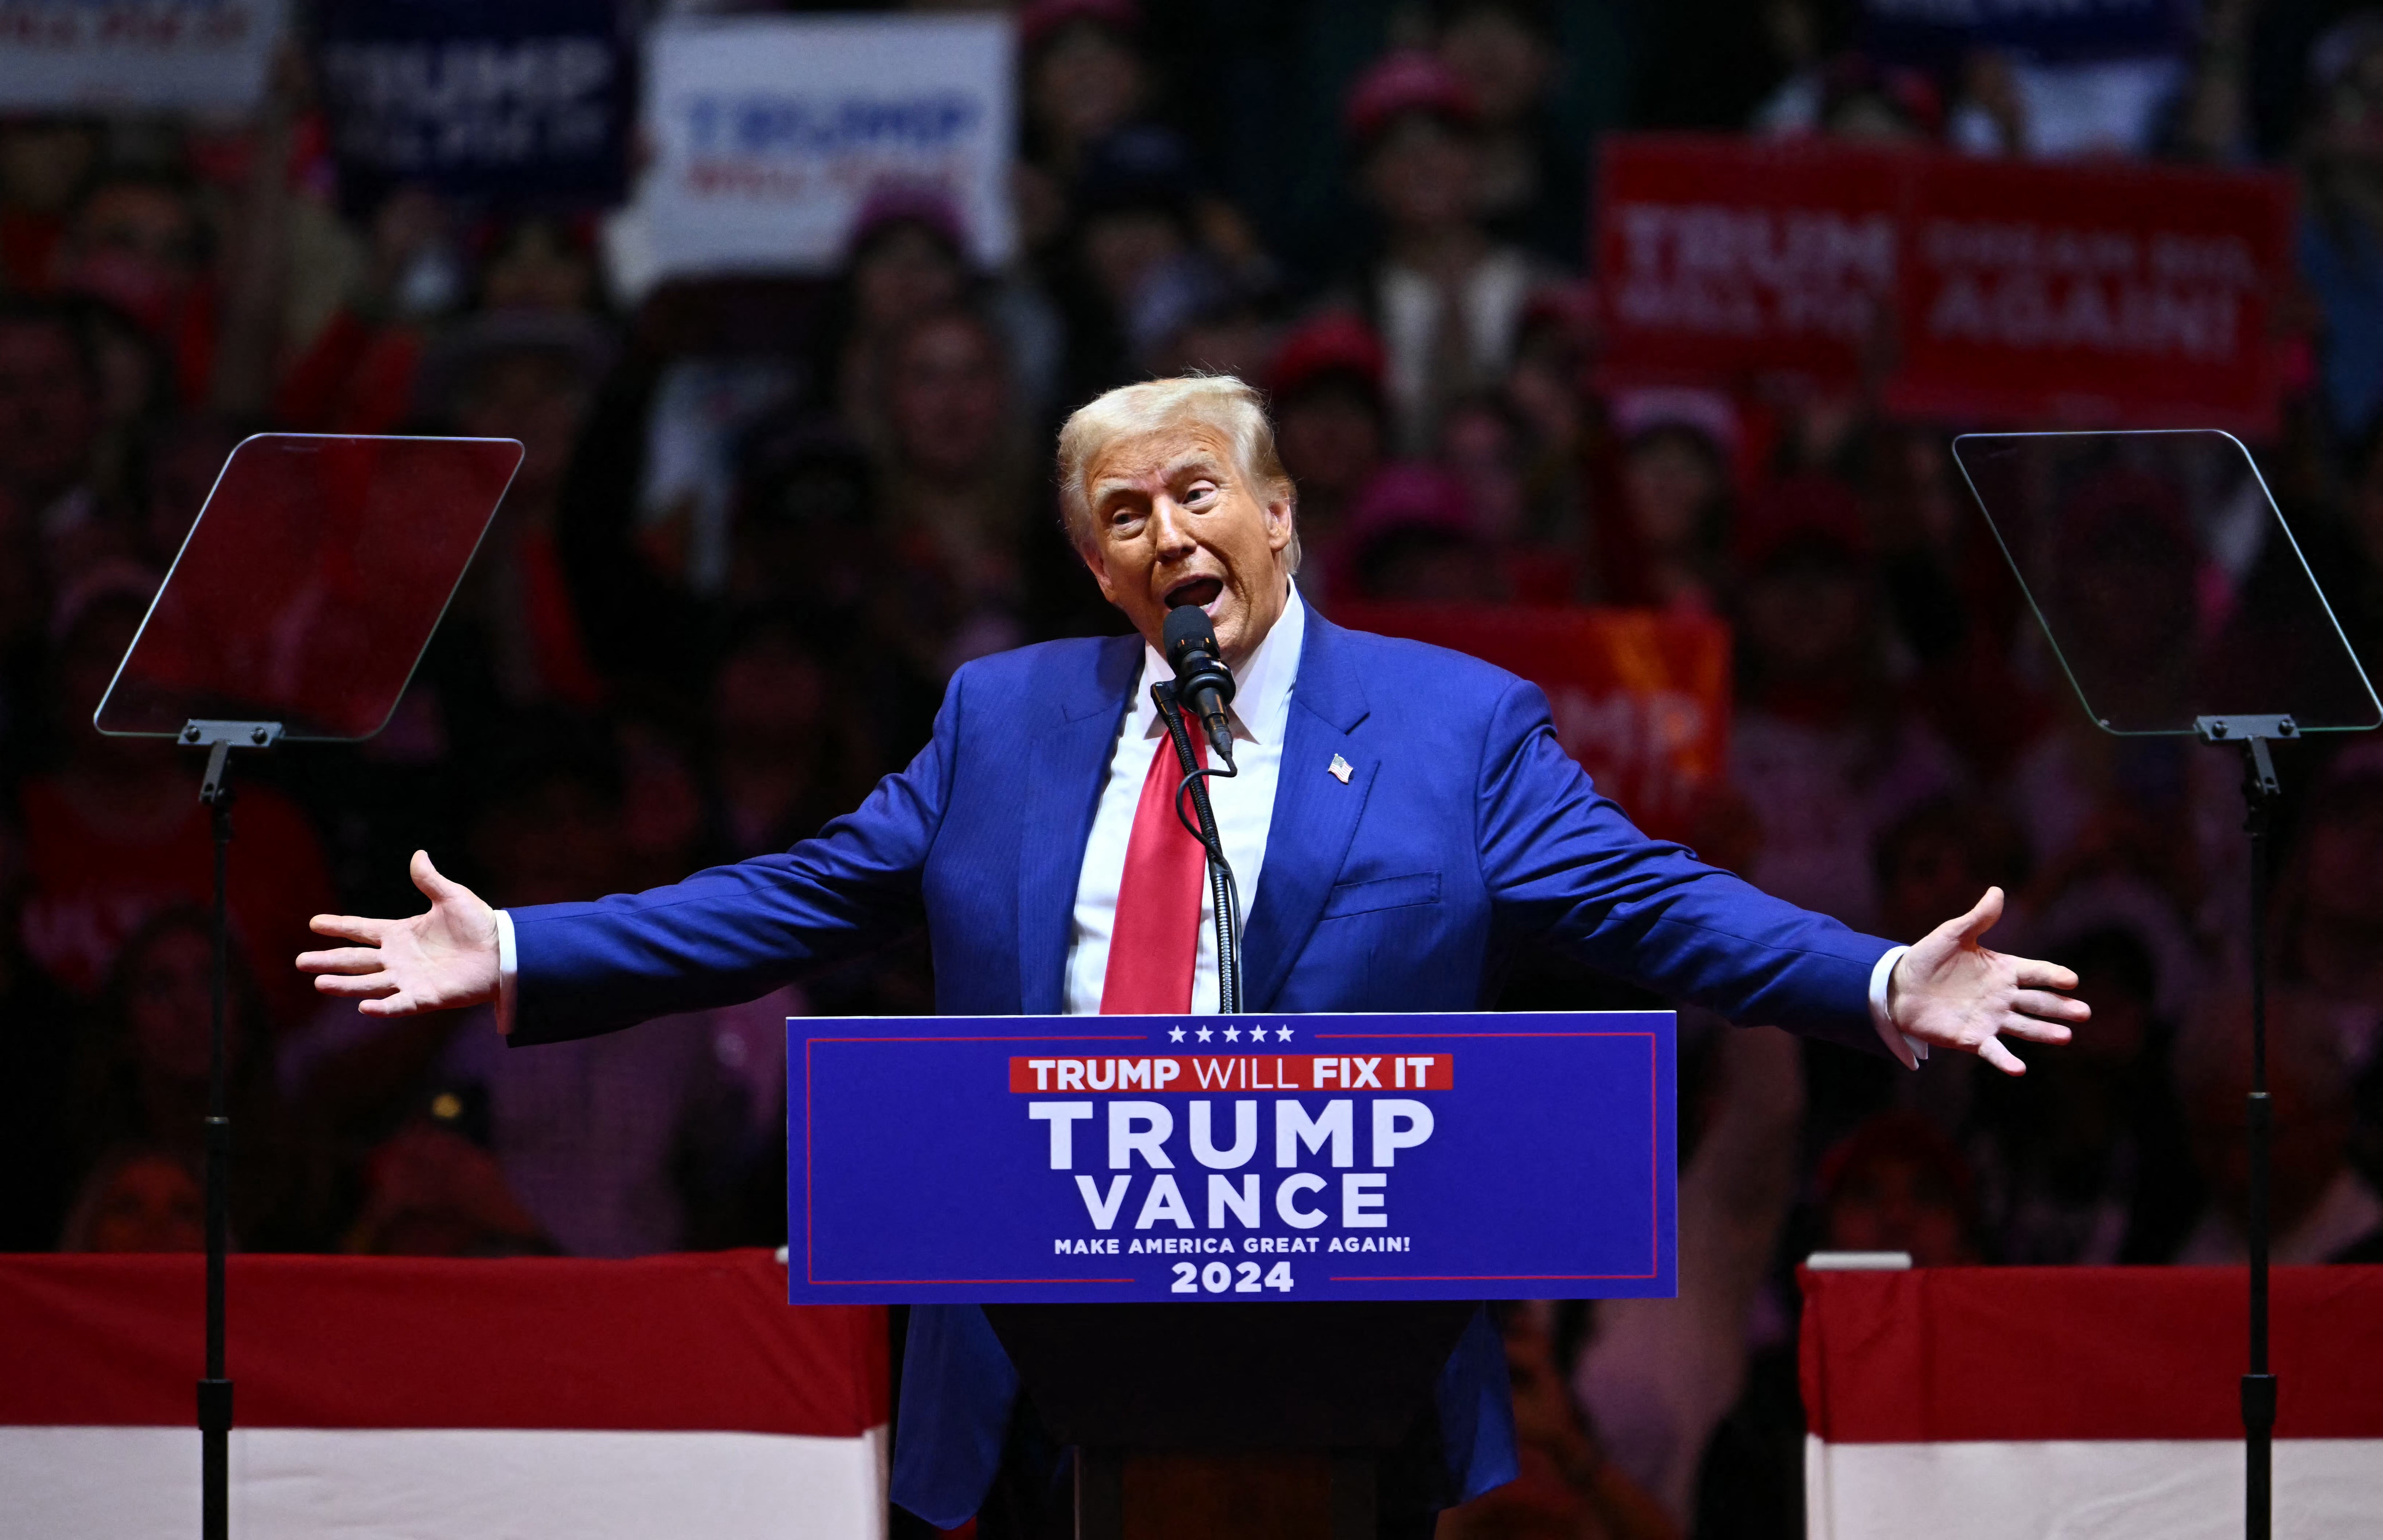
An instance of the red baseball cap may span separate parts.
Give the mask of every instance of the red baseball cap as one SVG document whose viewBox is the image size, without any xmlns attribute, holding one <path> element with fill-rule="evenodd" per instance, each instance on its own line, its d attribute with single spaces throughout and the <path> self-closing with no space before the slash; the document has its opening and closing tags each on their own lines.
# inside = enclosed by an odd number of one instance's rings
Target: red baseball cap
<svg viewBox="0 0 2383 1540">
<path fill-rule="evenodd" d="M 1361 317 L 1345 310 L 1323 314 L 1295 328 L 1283 341 L 1267 374 L 1267 390 L 1278 400 L 1295 395 L 1320 377 L 1336 375 L 1351 376 L 1378 397 L 1387 363 L 1384 350 L 1373 328 Z"/>
</svg>

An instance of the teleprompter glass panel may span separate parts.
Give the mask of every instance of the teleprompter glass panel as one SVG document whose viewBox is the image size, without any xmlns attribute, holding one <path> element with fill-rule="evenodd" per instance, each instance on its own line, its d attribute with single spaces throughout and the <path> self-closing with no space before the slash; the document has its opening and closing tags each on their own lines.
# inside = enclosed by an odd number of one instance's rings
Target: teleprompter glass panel
<svg viewBox="0 0 2383 1540">
<path fill-rule="evenodd" d="M 228 460 L 93 718 L 104 734 L 176 736 L 191 719 L 280 721 L 291 739 L 357 740 L 377 733 L 393 709 L 523 458 L 522 445 L 508 439 L 263 434 L 242 441 Z"/>
<path fill-rule="evenodd" d="M 2119 735 L 2192 733 L 2200 716 L 2290 715 L 2303 731 L 2355 731 L 2383 724 L 2383 708 L 2246 449 L 2228 433 L 2206 430 L 1966 435 L 1955 439 L 1954 454 L 2087 712 L 2105 730 Z"/>
</svg>

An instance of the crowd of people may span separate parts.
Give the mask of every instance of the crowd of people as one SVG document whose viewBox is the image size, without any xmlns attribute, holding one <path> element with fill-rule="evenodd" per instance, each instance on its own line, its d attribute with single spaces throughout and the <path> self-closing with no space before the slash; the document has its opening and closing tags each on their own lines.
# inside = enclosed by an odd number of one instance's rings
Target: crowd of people
<svg viewBox="0 0 2383 1540">
<path fill-rule="evenodd" d="M 1947 450 L 1961 425 L 1893 418 L 1864 392 L 1607 381 L 1586 225 L 1596 134 L 1648 125 L 1942 145 L 1971 154 L 2139 156 L 2286 168 L 2303 196 L 2284 431 L 2254 450 L 2350 641 L 2372 673 L 2383 651 L 2383 12 L 2210 0 L 2163 51 L 2056 66 L 1979 46 L 1915 63 L 1866 51 L 1875 32 L 1842 5 L 1461 0 L 1392 6 L 1037 0 L 1019 10 L 1019 258 L 982 271 L 953 203 L 908 183 L 870 191 L 832 277 L 736 276 L 623 293 L 594 211 L 464 205 L 413 187 L 349 219 L 304 68 L 293 58 L 250 121 L 0 117 L 0 1074 L 17 1111 L 0 1128 L 0 1250 L 174 1250 L 200 1244 L 197 1152 L 207 1062 L 209 843 L 193 755 L 93 731 L 91 712 L 230 448 L 252 431 L 446 432 L 519 438 L 527 457 L 389 730 L 363 745 L 294 748 L 243 765 L 230 895 L 236 1245 L 375 1254 L 609 1256 L 784 1240 L 782 1018 L 932 1008 L 923 944 L 741 1006 L 509 1056 L 484 1012 L 385 1023 L 314 996 L 290 966 L 313 913 L 411 913 L 404 856 L 420 846 L 498 906 L 590 897 L 789 845 L 850 806 L 924 743 L 945 679 L 970 658 L 1049 636 L 1120 631 L 1061 534 L 1047 448 L 1066 410 L 1108 386 L 1198 368 L 1261 384 L 1295 477 L 1309 600 L 1630 606 L 1721 618 L 1733 628 L 1737 682 L 1727 766 L 1698 803 L 1696 847 L 1786 898 L 1903 942 L 2004 886 L 2009 946 L 2074 967 L 2095 1020 L 2020 1079 L 1940 1059 L 1919 1071 L 1684 1015 L 1680 1300 L 1504 1307 L 1525 1442 L 1525 1480 L 1449 1522 L 1462 1534 L 1775 1535 L 1800 1525 L 1793 1261 L 1816 1249 L 1907 1250 L 1918 1264 L 2223 1262 L 2243 1257 L 2247 882 L 2234 760 L 2183 738 L 2110 738 L 2080 713 Z M 2277 1261 L 2383 1260 L 2383 752 L 2355 738 L 2287 745 L 2270 922 Z M 1553 963 L 1519 969 L 1507 1000 L 1581 1008 L 1645 1002 Z"/>
</svg>

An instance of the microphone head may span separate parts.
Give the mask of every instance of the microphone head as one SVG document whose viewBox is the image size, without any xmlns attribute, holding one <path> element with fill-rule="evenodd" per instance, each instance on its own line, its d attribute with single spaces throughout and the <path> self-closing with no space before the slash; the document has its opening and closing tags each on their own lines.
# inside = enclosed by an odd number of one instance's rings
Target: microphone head
<svg viewBox="0 0 2383 1540">
<path fill-rule="evenodd" d="M 1162 652 L 1169 665 L 1180 672 L 1187 656 L 1193 651 L 1203 652 L 1212 659 L 1218 657 L 1219 649 L 1212 623 L 1204 610 L 1198 605 L 1183 604 L 1170 609 L 1164 622 Z"/>
</svg>

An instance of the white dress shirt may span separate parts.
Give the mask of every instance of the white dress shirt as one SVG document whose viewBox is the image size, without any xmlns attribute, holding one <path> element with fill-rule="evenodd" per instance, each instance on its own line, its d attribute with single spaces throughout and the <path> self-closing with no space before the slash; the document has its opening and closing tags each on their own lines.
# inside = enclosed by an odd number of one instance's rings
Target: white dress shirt
<svg viewBox="0 0 2383 1540">
<path fill-rule="evenodd" d="M 1236 696 L 1229 708 L 1238 775 L 1207 780 L 1218 833 L 1238 886 L 1244 926 L 1256 905 L 1306 619 L 1303 600 L 1292 585 L 1283 612 L 1236 677 Z M 1117 906 L 1133 821 L 1154 753 L 1173 751 L 1150 695 L 1152 684 L 1173 681 L 1173 671 L 1158 651 L 1145 644 L 1143 667 L 1110 758 L 1107 775 L 1085 849 L 1074 902 L 1062 1008 L 1068 1014 L 1099 1014 Z M 1926 1056 L 1926 1047 L 1895 1030 L 1887 1000 L 1892 969 L 1908 947 L 1895 947 L 1878 960 L 1870 981 L 1870 1015 L 1889 1053 L 1910 1068 Z M 1214 1008 L 1219 998 L 1212 893 L 1204 879 L 1192 1009 Z M 511 917 L 501 909 L 496 914 L 500 955 L 499 1025 L 511 1029 L 518 956 Z"/>
<path fill-rule="evenodd" d="M 1236 677 L 1236 696 L 1229 708 L 1238 775 L 1206 780 L 1220 840 L 1236 880 L 1244 922 L 1253 910 L 1268 839 L 1289 711 L 1305 627 L 1304 605 L 1294 586 L 1281 615 Z M 1152 684 L 1173 681 L 1174 672 L 1158 651 L 1145 644 L 1143 669 L 1116 743 L 1083 858 L 1075 898 L 1063 1006 L 1069 1015 L 1099 1013 L 1119 889 L 1136 811 L 1154 753 L 1174 754 L 1149 692 Z M 1192 1009 L 1216 1009 L 1219 995 L 1212 893 L 1204 879 Z"/>
</svg>

